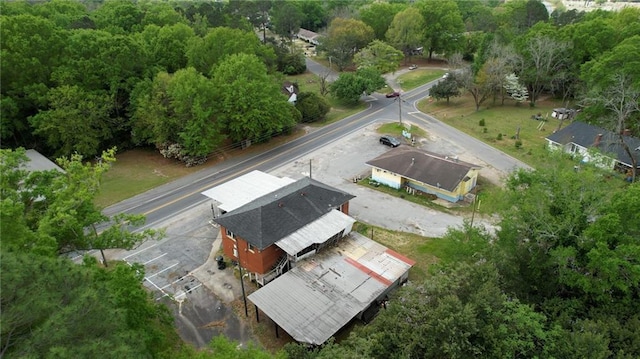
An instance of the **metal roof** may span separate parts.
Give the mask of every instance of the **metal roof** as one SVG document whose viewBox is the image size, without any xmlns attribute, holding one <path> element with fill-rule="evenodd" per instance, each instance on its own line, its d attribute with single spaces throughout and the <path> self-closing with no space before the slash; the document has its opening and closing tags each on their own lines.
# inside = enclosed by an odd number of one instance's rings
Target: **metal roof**
<svg viewBox="0 0 640 359">
<path fill-rule="evenodd" d="M 327 248 L 313 257 L 297 262 L 294 268 L 247 297 L 253 303 L 297 341 L 317 345 L 322 344 L 361 312 L 365 310 L 395 282 L 403 276 L 415 262 L 357 233 L 353 232 L 334 247 Z"/>
<path fill-rule="evenodd" d="M 346 228 L 351 228 L 355 220 L 351 217 L 337 210 L 332 210 L 314 222 L 310 223 L 291 234 L 274 243 L 290 255 L 294 256 L 302 250 L 310 246 L 315 243 L 320 244 Z"/>
<path fill-rule="evenodd" d="M 257 170 L 255 170 L 242 176 L 202 192 L 202 194 L 212 199 L 222 211 L 229 212 L 282 187 L 294 182 L 292 178 L 284 177 L 280 178 Z"/>
<path fill-rule="evenodd" d="M 467 175 L 471 169 L 477 169 L 481 168 L 480 166 L 458 160 L 457 157 L 451 157 L 419 149 L 409 146 L 399 146 L 367 162 L 365 164 L 395 173 L 401 176 L 422 182 L 432 186 L 442 188 L 448 191 L 453 191 L 458 185 Z"/>
<path fill-rule="evenodd" d="M 62 168 L 35 150 L 30 149 L 25 151 L 25 155 L 30 159 L 23 165 L 26 170 L 31 172 L 36 171 L 41 171 L 56 170 L 63 173 L 65 172 Z"/>
</svg>

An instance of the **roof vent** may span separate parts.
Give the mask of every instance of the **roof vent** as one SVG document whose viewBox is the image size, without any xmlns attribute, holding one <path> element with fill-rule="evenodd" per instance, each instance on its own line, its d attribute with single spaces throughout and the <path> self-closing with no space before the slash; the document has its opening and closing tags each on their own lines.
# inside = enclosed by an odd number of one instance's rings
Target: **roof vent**
<svg viewBox="0 0 640 359">
<path fill-rule="evenodd" d="M 283 202 L 279 202 L 278 205 L 278 207 L 284 207 L 284 203 Z"/>
</svg>

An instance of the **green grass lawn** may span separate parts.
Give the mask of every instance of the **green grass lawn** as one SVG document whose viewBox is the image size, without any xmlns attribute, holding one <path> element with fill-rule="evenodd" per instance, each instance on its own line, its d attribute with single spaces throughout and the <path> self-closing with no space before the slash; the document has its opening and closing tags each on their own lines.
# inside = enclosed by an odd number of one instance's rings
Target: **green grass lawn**
<svg viewBox="0 0 640 359">
<path fill-rule="evenodd" d="M 389 123 L 385 123 L 378 127 L 377 132 L 384 134 L 388 134 L 393 135 L 401 139 L 403 130 L 407 130 L 415 137 L 427 137 L 427 132 L 421 128 L 411 125 L 407 128 L 404 124 L 401 124 L 397 122 L 393 122 Z"/>
<path fill-rule="evenodd" d="M 134 149 L 116 155 L 116 161 L 110 169 L 103 175 L 100 190 L 94 201 L 96 205 L 102 208 L 141 193 L 189 174 L 202 169 L 202 167 L 194 167 L 188 168 L 183 164 L 177 161 L 164 158 L 156 149 Z"/>
<path fill-rule="evenodd" d="M 537 102 L 536 107 L 531 107 L 525 103 L 517 105 L 511 100 L 505 101 L 505 105 L 493 104 L 490 98 L 477 112 L 471 95 L 465 95 L 461 97 L 451 99 L 448 105 L 445 100 L 437 101 L 429 98 L 421 102 L 417 107 L 422 111 L 429 114 L 446 123 L 536 168 L 543 166 L 547 163 L 549 155 L 547 150 L 545 137 L 551 134 L 559 126 L 559 121 L 550 116 L 552 109 L 558 107 L 562 107 L 560 102 L 552 100 L 542 100 Z M 548 121 L 539 121 L 531 119 L 532 115 L 541 114 Z M 516 147 L 516 137 L 517 132 L 521 143 L 521 147 Z"/>
<path fill-rule="evenodd" d="M 399 76 L 396 81 L 401 86 L 402 90 L 407 91 L 411 90 L 432 81 L 442 77 L 446 71 L 438 69 L 416 69 L 403 74 Z"/>
</svg>

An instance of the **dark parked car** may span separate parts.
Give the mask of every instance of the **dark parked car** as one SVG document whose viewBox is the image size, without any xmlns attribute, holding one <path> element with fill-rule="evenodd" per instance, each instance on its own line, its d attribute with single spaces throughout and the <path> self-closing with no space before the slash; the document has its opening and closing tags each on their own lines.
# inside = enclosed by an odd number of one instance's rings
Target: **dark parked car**
<svg viewBox="0 0 640 359">
<path fill-rule="evenodd" d="M 386 98 L 390 98 L 399 97 L 400 95 L 400 93 L 396 91 L 393 92 L 385 94 Z"/>
<path fill-rule="evenodd" d="M 381 137 L 380 138 L 379 142 L 382 144 L 392 147 L 397 147 L 400 145 L 400 141 L 392 136 L 385 135 Z"/>
</svg>

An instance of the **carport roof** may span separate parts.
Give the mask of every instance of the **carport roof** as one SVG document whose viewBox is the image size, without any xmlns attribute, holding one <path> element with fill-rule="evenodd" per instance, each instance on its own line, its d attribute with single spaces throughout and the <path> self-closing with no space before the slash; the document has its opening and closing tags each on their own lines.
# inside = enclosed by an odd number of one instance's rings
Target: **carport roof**
<svg viewBox="0 0 640 359">
<path fill-rule="evenodd" d="M 482 167 L 459 160 L 455 157 L 451 157 L 403 145 L 389 151 L 367 162 L 368 165 L 392 172 L 404 177 L 415 180 L 450 191 L 453 191 L 465 177 L 471 169 L 477 169 Z"/>
<path fill-rule="evenodd" d="M 315 256 L 298 262 L 294 268 L 247 297 L 251 301 L 298 342 L 319 345 L 323 343 L 360 313 L 364 311 L 392 285 L 406 273 L 415 262 L 353 231 L 349 236 L 340 241 L 337 246 L 326 249 Z"/>
</svg>

